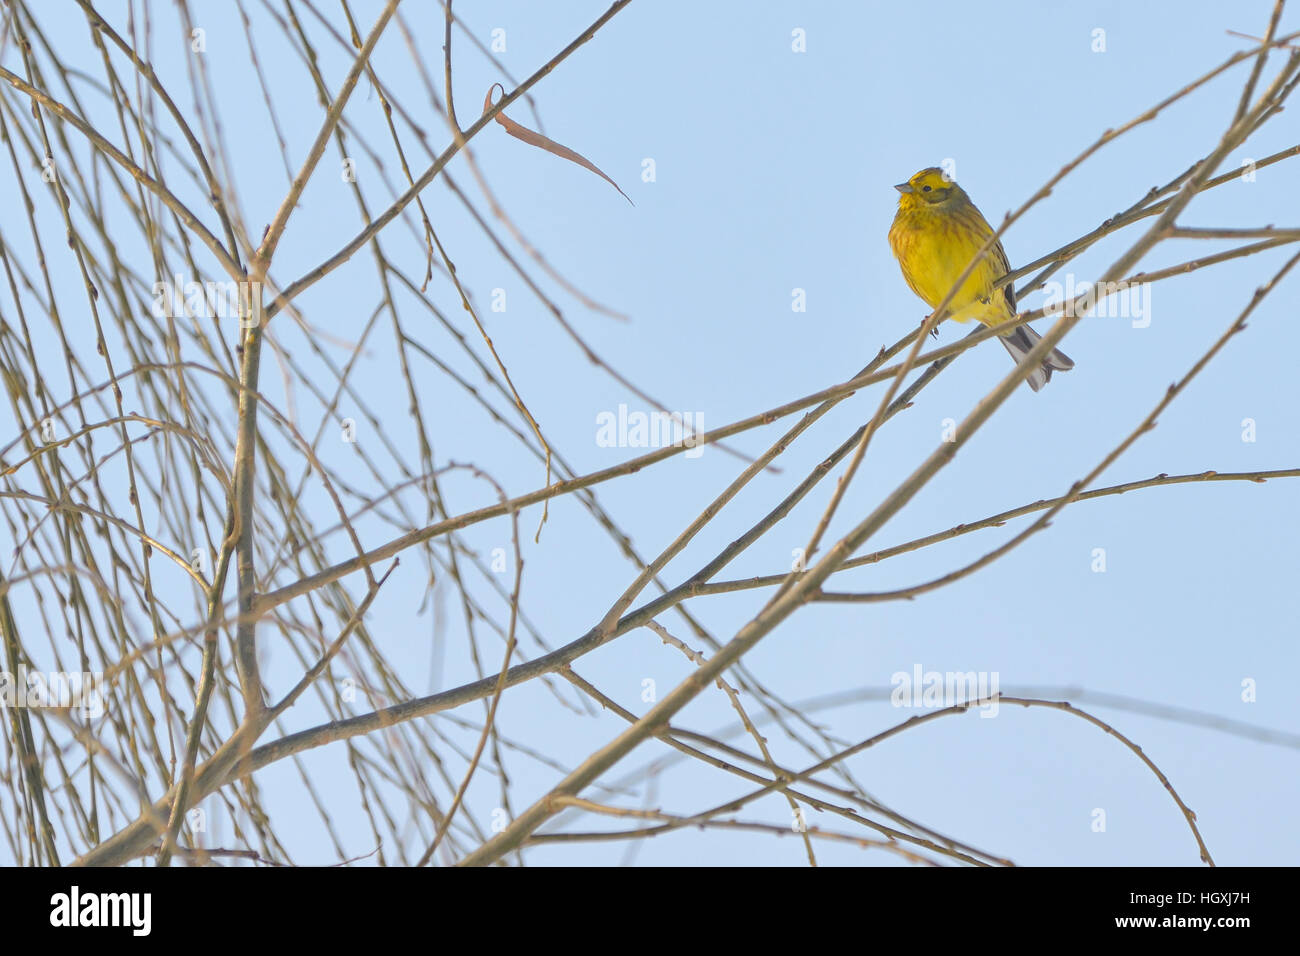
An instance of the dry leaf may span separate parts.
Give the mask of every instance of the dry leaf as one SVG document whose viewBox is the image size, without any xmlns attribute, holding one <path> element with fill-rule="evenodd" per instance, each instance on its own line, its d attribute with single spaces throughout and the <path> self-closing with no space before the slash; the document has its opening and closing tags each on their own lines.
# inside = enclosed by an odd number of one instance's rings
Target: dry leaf
<svg viewBox="0 0 1300 956">
<path fill-rule="evenodd" d="M 632 201 L 614 181 L 596 166 L 578 153 L 558 143 L 539 133 L 522 126 L 507 117 L 502 110 L 495 116 L 495 120 L 511 135 L 531 145 L 541 148 L 558 156 L 582 166 L 596 174 L 608 182 L 631 203 L 635 205 Z M 484 113 L 493 108 L 493 94 L 499 87 L 504 95 L 504 87 L 498 83 L 491 86 L 485 100 Z"/>
</svg>

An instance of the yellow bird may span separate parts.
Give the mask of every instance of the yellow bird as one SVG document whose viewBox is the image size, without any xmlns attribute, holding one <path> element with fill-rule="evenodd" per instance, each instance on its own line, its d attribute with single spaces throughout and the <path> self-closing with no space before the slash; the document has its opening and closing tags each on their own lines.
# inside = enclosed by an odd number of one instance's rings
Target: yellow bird
<svg viewBox="0 0 1300 956">
<path fill-rule="evenodd" d="M 889 242 L 909 287 L 933 309 L 945 295 L 994 231 L 961 187 L 946 177 L 941 169 L 933 167 L 922 170 L 895 187 L 900 193 L 898 211 L 889 232 Z M 950 317 L 962 323 L 973 319 L 993 328 L 1013 318 L 1017 312 L 1012 284 L 994 291 L 994 283 L 1011 269 L 1000 240 L 990 249 L 972 271 L 949 304 Z M 1000 335 L 999 339 L 1017 364 L 1041 338 L 1038 333 L 1025 324 Z M 1026 381 L 1035 392 L 1048 382 L 1053 371 L 1068 371 L 1075 363 L 1059 350 L 1053 350 Z"/>
</svg>

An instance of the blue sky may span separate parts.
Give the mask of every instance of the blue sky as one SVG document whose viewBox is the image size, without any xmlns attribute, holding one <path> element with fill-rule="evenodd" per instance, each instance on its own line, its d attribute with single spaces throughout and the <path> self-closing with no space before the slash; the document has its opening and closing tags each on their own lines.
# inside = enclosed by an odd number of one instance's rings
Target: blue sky
<svg viewBox="0 0 1300 956">
<path fill-rule="evenodd" d="M 588 309 L 534 268 L 529 270 L 600 357 L 665 403 L 713 428 L 845 380 L 927 313 L 903 281 L 885 239 L 902 179 L 943 160 L 994 224 L 1097 138 L 1217 65 L 1266 28 L 1272 2 L 1077 4 L 635 2 L 532 91 L 546 134 L 589 157 L 625 189 L 635 207 L 590 173 L 488 128 L 473 143 L 474 157 L 510 218 L 570 283 L 630 318 L 624 323 Z M 753 674 L 789 702 L 884 688 L 898 670 L 996 672 L 1003 692 L 1068 685 L 1295 733 L 1297 484 L 1287 480 L 1160 487 L 1071 506 L 1045 530 L 983 571 L 911 602 L 807 607 L 777 628 L 745 660 Z M 848 760 L 849 769 L 877 798 L 920 822 L 1023 865 L 1196 865 L 1196 842 L 1166 790 L 1134 754 L 1097 728 L 1061 712 L 1004 706 L 992 721 L 970 714 L 929 723 Z M 872 551 L 1064 492 L 1133 429 L 1294 250 L 1280 248 L 1154 285 L 1148 328 L 1121 318 L 1087 318 L 1062 345 L 1077 364 L 1037 395 L 1023 387 L 866 549 Z M 1295 467 L 1300 420 L 1295 373 L 1295 275 L 1097 486 L 1167 474 Z M 647 405 L 591 363 L 501 259 L 439 182 L 424 201 L 519 390 L 551 442 L 584 474 L 640 453 L 596 442 L 597 415 Z M 1300 837 L 1292 811 L 1300 797 L 1296 749 L 1088 702 L 1080 704 L 1140 744 L 1194 812 L 1219 864 L 1290 864 Z M 1008 231 L 1003 244 L 1016 267 L 1090 230 L 1211 151 L 1230 121 L 1250 64 L 1242 64 L 1090 159 Z M 636 571 L 575 500 L 560 498 L 536 544 L 537 507 L 524 511 L 524 608 L 552 647 L 576 638 L 597 622 Z M 966 354 L 879 432 L 829 531 L 830 542 L 857 523 L 940 443 L 944 419 L 960 420 L 1010 369 L 1004 349 L 990 342 Z M 270 222 L 287 184 L 237 22 L 203 22 L 248 229 Z M 596 490 L 643 556 L 659 553 L 741 470 L 739 459 L 711 447 L 693 461 L 679 456 Z M 472 678 L 455 597 L 442 591 L 438 621 L 423 603 L 422 561 L 398 568 L 368 622 L 414 688 L 449 688 Z M 686 578 L 768 510 L 877 408 L 878 387 L 841 403 L 735 499 L 664 572 L 670 584 Z M 428 364 L 417 372 L 439 462 L 474 460 L 515 495 L 542 485 L 544 470 Z M 504 66 L 522 79 L 606 9 L 602 2 L 500 0 L 455 6 L 467 27 L 485 43 L 505 30 Z M 537 685 L 508 691 L 498 713 L 502 732 L 572 767 L 626 726 L 613 714 L 577 715 Z M 332 146 L 287 230 L 273 273 L 284 284 L 335 251 L 361 228 Z M 665 695 L 692 666 L 644 628 L 576 662 L 576 672 L 640 714 L 646 680 Z M 1294 226 L 1293 159 L 1196 198 L 1179 222 L 1203 227 Z M 762 834 L 686 830 L 642 843 L 633 860 L 645 864 L 802 865 L 801 841 Z M 1024 526 L 1024 519 L 835 577 L 835 590 L 877 591 L 924 582 L 973 560 Z M 313 89 L 260 8 L 249 6 L 295 170 L 321 121 Z M 322 331 L 347 340 L 373 311 L 379 290 L 365 250 L 298 300 L 305 318 Z M 826 507 L 833 476 L 719 578 L 783 572 Z M 751 788 L 704 765 L 677 763 L 658 780 L 652 806 L 687 815 Z M 355 375 L 392 434 L 415 447 L 390 335 L 368 349 Z M 352 854 L 373 849 L 341 746 L 308 755 Z M 448 139 L 395 29 L 382 40 L 374 63 L 408 110 L 419 109 L 436 150 Z M 812 714 L 848 743 L 877 733 L 914 714 L 875 698 Z M 762 608 L 767 591 L 692 599 L 688 608 L 723 642 Z M 466 124 L 499 74 L 456 35 L 456 106 Z M 593 843 L 531 849 L 534 865 L 618 864 L 627 848 Z M 375 95 L 363 83 L 346 113 L 398 174 Z M 1143 224 L 1106 238 L 1066 268 L 1078 280 L 1094 279 L 1140 234 Z M 1231 155 L 1223 170 L 1296 144 L 1286 112 Z M 512 757 L 514 808 L 525 807 L 560 779 L 554 768 Z M 706 733 L 733 723 L 727 698 L 710 688 L 673 722 Z M 406 12 L 431 74 L 441 82 L 441 16 L 415 4 Z M 305 812 L 284 830 L 301 863 L 331 860 L 318 821 Z M 261 774 L 268 805 L 290 814 L 305 796 L 288 762 Z M 1148 271 L 1231 246 L 1222 240 L 1166 240 L 1140 264 Z M 385 232 L 385 252 L 418 277 L 424 269 L 419 238 L 400 222 Z M 897 864 L 893 855 L 819 841 L 822 865 Z M 494 502 L 491 486 L 456 474 L 446 480 L 454 511 Z M 485 555 L 510 543 L 506 519 L 470 527 L 464 541 Z M 436 276 L 427 295 L 473 339 L 450 284 Z M 496 783 L 480 774 L 466 809 L 488 828 Z M 378 169 L 359 153 L 356 167 L 374 211 L 388 204 Z M 761 453 L 794 418 L 731 440 L 749 455 Z M 739 817 L 789 825 L 785 800 L 768 796 Z M 159 43 L 157 69 L 181 85 L 187 50 Z M 424 344 L 472 376 L 447 334 L 429 324 Z M 621 779 L 666 751 L 656 742 L 640 747 L 606 779 Z M 322 38 L 322 68 L 336 85 L 351 60 Z M 793 767 L 810 760 L 772 727 L 773 754 Z M 287 683 L 291 655 L 270 646 L 268 672 Z M 330 461 L 361 485 L 371 482 L 338 447 Z M 449 171 L 486 208 L 463 158 Z M 329 500 L 315 487 L 303 500 L 331 525 Z M 848 832 L 848 822 L 810 813 L 809 823 Z M 283 347 L 305 353 L 299 330 L 284 328 Z M 308 708 L 286 720 L 293 730 L 319 720 Z M 429 639 L 437 626 L 445 640 L 437 668 Z M 298 394 L 310 432 L 320 410 Z M 792 290 L 806 290 L 807 311 L 792 311 Z M 490 311 L 494 289 L 505 289 L 506 311 Z M 381 5 L 353 5 L 367 26 Z M 375 545 L 393 532 L 361 523 Z M 806 31 L 806 52 L 791 50 L 793 30 Z M 942 344 L 967 330 L 946 324 Z M 274 370 L 267 394 L 284 398 Z M 660 620 L 685 639 L 680 618 Z M 1279 30 L 1300 28 L 1293 10 Z M 478 704 L 456 715 L 481 720 Z"/>
</svg>

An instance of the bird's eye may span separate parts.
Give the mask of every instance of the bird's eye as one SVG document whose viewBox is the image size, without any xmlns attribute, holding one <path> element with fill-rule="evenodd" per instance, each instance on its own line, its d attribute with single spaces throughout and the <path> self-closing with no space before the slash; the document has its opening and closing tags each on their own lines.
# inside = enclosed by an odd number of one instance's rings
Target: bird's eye
<svg viewBox="0 0 1300 956">
<path fill-rule="evenodd" d="M 932 187 L 928 185 L 923 187 L 922 191 L 927 192 L 931 191 Z"/>
</svg>

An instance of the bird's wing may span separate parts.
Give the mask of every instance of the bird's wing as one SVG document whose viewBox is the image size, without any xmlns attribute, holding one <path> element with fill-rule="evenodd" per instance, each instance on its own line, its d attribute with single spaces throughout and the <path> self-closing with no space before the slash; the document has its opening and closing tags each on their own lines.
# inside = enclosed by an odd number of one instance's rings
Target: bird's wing
<svg viewBox="0 0 1300 956">
<path fill-rule="evenodd" d="M 997 278 L 1000 278 L 1011 271 L 1008 258 L 1000 240 L 998 241 L 994 253 L 994 261 L 999 270 Z M 1011 316 L 1015 315 L 1017 311 L 1014 288 L 1014 283 L 1010 282 L 1002 288 Z"/>
<path fill-rule="evenodd" d="M 995 274 L 992 279 L 996 281 L 1011 271 L 1008 258 L 1001 241 L 998 240 L 989 255 L 989 260 L 994 267 Z M 1017 312 L 1013 283 L 1008 283 L 1002 290 L 1008 307 L 1010 316 L 1014 316 Z M 976 207 L 972 207 L 974 212 L 984 226 L 986 231 L 985 236 L 995 232 Z"/>
</svg>

